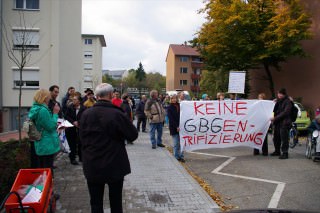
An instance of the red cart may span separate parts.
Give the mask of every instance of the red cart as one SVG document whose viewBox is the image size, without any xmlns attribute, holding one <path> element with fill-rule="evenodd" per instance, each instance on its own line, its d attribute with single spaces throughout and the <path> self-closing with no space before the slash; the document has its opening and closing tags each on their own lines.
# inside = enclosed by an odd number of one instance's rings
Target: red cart
<svg viewBox="0 0 320 213">
<path fill-rule="evenodd" d="M 46 174 L 46 178 L 44 181 L 43 191 L 42 191 L 40 200 L 37 202 L 24 203 L 20 204 L 18 196 L 11 195 L 7 200 L 5 204 L 5 208 L 7 213 L 22 213 L 20 212 L 29 213 L 33 212 L 36 213 L 45 213 L 49 212 L 51 213 L 55 212 L 55 199 L 53 195 L 53 185 L 51 169 L 49 168 L 43 168 L 39 169 L 23 169 L 19 170 L 19 172 L 11 189 L 11 192 L 17 192 L 22 185 L 32 185 L 37 178 L 45 172 Z M 23 208 L 23 211 L 20 209 Z"/>
</svg>

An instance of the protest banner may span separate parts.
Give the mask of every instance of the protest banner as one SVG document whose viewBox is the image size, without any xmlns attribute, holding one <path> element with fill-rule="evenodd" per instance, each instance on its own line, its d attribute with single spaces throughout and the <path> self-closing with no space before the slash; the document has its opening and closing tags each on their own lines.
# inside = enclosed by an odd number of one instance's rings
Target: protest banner
<svg viewBox="0 0 320 213">
<path fill-rule="evenodd" d="M 274 106 L 274 102 L 265 100 L 228 100 L 220 101 L 182 101 L 180 107 L 180 142 L 182 150 L 189 151 L 201 149 L 218 148 L 223 148 L 239 146 L 247 146 L 261 150 L 265 136 L 266 136 L 270 123 Z"/>
</svg>

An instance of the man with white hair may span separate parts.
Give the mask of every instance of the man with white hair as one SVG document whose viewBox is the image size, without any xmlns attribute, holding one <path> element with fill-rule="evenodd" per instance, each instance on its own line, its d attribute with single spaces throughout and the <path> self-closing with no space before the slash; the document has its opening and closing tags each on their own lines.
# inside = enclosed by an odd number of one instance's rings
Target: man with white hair
<svg viewBox="0 0 320 213">
<path fill-rule="evenodd" d="M 158 91 L 153 89 L 150 93 L 150 99 L 146 102 L 145 106 L 145 110 L 144 110 L 146 115 L 149 120 L 150 126 L 150 136 L 152 147 L 152 149 L 156 149 L 157 145 L 159 147 L 164 147 L 166 146 L 162 144 L 162 138 L 163 124 L 165 115 L 165 111 L 163 107 L 158 98 Z M 155 137 L 155 133 L 157 130 L 157 138 Z"/>
<path fill-rule="evenodd" d="M 103 213 L 103 200 L 105 184 L 109 185 L 109 196 L 111 212 L 122 212 L 122 193 L 124 176 L 131 172 L 130 165 L 125 145 L 125 140 L 133 141 L 138 137 L 138 133 L 135 127 L 125 114 L 122 109 L 116 106 L 111 103 L 113 88 L 110 84 L 102 83 L 96 87 L 95 93 L 97 97 L 97 102 L 90 108 L 83 112 L 80 122 L 80 134 L 82 145 L 82 157 L 84 174 L 86 178 L 90 196 L 91 213 Z"/>
</svg>

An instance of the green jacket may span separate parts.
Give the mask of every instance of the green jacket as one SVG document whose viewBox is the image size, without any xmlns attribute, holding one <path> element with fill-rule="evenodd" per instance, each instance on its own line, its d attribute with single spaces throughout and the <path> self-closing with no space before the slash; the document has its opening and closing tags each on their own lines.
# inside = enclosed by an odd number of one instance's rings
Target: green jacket
<svg viewBox="0 0 320 213">
<path fill-rule="evenodd" d="M 57 122 L 58 116 L 57 114 L 52 114 L 47 105 L 34 102 L 33 105 L 30 110 L 28 115 L 30 119 L 32 119 L 35 123 L 37 130 L 40 131 L 42 136 L 40 141 L 36 141 L 34 142 L 36 154 L 40 156 L 49 155 L 51 155 L 57 153 L 60 149 L 60 145 L 58 135 L 56 130 L 57 126 Z"/>
</svg>

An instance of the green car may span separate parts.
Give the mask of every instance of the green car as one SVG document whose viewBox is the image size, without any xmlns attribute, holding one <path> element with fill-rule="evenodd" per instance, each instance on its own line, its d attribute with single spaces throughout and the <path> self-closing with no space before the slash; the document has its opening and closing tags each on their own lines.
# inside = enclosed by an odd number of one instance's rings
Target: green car
<svg viewBox="0 0 320 213">
<path fill-rule="evenodd" d="M 308 113 L 302 105 L 301 103 L 295 102 L 294 103 L 295 105 L 298 109 L 298 116 L 295 122 L 297 125 L 298 132 L 299 131 L 306 131 L 308 126 L 310 125 L 311 121 L 310 117 L 309 117 Z"/>
</svg>

